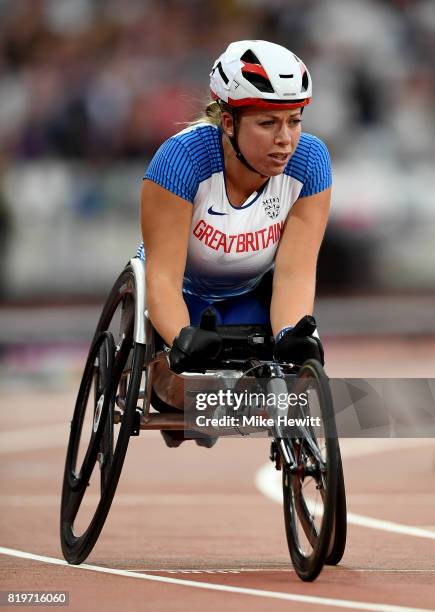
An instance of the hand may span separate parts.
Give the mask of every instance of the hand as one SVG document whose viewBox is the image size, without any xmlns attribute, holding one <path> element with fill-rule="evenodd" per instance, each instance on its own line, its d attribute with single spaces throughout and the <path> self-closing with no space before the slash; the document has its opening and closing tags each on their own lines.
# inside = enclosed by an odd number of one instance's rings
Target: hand
<svg viewBox="0 0 435 612">
<path fill-rule="evenodd" d="M 274 357 L 278 362 L 293 363 L 301 366 L 307 359 L 315 359 L 324 365 L 324 351 L 320 339 L 312 335 L 316 328 L 316 322 L 313 316 L 306 315 L 293 327 L 277 335 L 274 352 Z"/>
<path fill-rule="evenodd" d="M 194 326 L 188 326 L 181 329 L 180 333 L 175 339 L 169 354 L 169 359 L 170 369 L 176 373 L 181 373 L 187 368 L 197 367 L 202 369 L 205 361 L 216 358 L 221 350 L 222 344 L 222 340 L 216 331 L 202 329 Z"/>
</svg>

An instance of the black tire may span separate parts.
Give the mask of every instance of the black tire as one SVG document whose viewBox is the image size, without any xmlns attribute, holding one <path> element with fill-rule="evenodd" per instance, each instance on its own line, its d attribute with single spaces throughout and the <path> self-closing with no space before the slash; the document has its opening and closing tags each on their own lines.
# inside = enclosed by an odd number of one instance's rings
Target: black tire
<svg viewBox="0 0 435 612">
<path fill-rule="evenodd" d="M 131 434 L 133 430 L 145 356 L 145 345 L 134 343 L 134 315 L 135 295 L 134 276 L 131 267 L 127 266 L 115 283 L 103 309 L 86 363 L 72 421 L 66 460 L 62 492 L 60 530 L 62 551 L 65 558 L 71 564 L 81 564 L 92 550 L 101 532 L 111 506 L 123 465 Z M 74 530 L 78 512 L 86 496 L 89 478 L 99 480 L 98 487 L 99 493 L 95 509 L 81 534 L 77 536 Z M 88 409 L 94 422 L 96 411 L 101 409 L 101 417 L 98 422 L 97 432 L 92 433 L 81 469 L 77 471 L 77 453 L 81 440 L 83 423 Z M 108 330 L 112 327 L 117 327 L 118 343 L 116 347 L 112 333 Z M 115 427 L 119 429 L 115 442 L 114 435 Z M 119 408 L 120 396 L 125 399 Z M 90 393 L 94 385 L 94 395 Z"/>
<path fill-rule="evenodd" d="M 310 425 L 294 430 L 289 438 L 284 438 L 282 442 L 295 459 L 295 467 L 291 469 L 282 456 L 284 514 L 286 533 L 289 550 L 293 565 L 298 576 L 305 581 L 312 581 L 318 576 L 324 565 L 329 549 L 334 522 L 337 490 L 338 445 L 332 401 L 328 380 L 320 363 L 314 360 L 308 360 L 300 369 L 292 391 L 298 393 L 305 392 L 310 389 L 310 404 L 306 407 L 299 406 L 292 416 L 303 418 L 307 416 L 320 416 L 322 427 L 316 429 Z"/>
<path fill-rule="evenodd" d="M 336 505 L 333 530 L 329 549 L 325 563 L 328 565 L 337 565 L 341 560 L 345 551 L 347 534 L 347 511 L 345 487 L 344 477 L 340 451 L 338 446 L 337 490 Z"/>
</svg>

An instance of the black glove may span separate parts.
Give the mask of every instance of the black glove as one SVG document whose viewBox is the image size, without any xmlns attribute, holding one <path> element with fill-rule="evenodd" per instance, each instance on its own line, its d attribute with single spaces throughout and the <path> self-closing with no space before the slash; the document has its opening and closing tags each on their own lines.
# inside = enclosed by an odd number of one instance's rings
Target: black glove
<svg viewBox="0 0 435 612">
<path fill-rule="evenodd" d="M 181 373 L 187 368 L 196 368 L 203 369 L 205 361 L 216 358 L 221 350 L 222 344 L 221 338 L 216 331 L 203 329 L 199 327 L 192 326 L 188 326 L 183 328 L 175 339 L 169 354 L 169 359 L 170 369 L 176 373 Z"/>
<path fill-rule="evenodd" d="M 291 363 L 302 365 L 307 359 L 315 359 L 324 365 L 324 351 L 320 339 L 312 335 L 316 328 L 316 322 L 313 316 L 306 315 L 297 323 L 295 327 L 284 332 L 275 343 L 274 357 L 278 362 Z"/>
</svg>

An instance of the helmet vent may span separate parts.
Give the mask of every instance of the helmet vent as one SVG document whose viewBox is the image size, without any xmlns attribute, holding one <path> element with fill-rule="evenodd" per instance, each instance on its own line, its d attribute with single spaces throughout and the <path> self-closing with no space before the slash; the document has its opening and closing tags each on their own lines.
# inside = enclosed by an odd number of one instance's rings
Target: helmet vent
<svg viewBox="0 0 435 612">
<path fill-rule="evenodd" d="M 213 74 L 217 68 L 221 77 L 226 85 L 229 83 L 229 80 L 222 67 L 222 66 L 221 62 L 218 62 L 218 63 L 214 69 L 213 69 L 211 74 Z"/>
<path fill-rule="evenodd" d="M 260 91 L 264 93 L 276 93 L 271 84 L 270 81 L 261 75 L 245 71 L 243 71 L 244 78 Z"/>
<path fill-rule="evenodd" d="M 241 60 L 247 63 L 249 63 L 261 65 L 261 64 L 257 57 L 251 49 L 249 49 L 241 56 Z"/>
<path fill-rule="evenodd" d="M 250 48 L 241 56 L 241 60 L 244 64 L 242 71 L 244 78 L 260 91 L 264 93 L 275 93 L 267 74 L 254 52 Z"/>
<path fill-rule="evenodd" d="M 279 74 L 279 77 L 282 78 L 292 78 L 295 76 L 292 74 Z"/>
</svg>

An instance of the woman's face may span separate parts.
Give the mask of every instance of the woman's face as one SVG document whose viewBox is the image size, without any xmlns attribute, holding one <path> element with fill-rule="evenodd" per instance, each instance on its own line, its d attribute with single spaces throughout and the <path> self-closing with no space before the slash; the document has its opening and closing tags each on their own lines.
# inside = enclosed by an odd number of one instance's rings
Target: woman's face
<svg viewBox="0 0 435 612">
<path fill-rule="evenodd" d="M 301 109 L 283 110 L 265 110 L 249 108 L 243 110 L 239 118 L 238 140 L 239 148 L 246 159 L 261 175 L 272 176 L 281 174 L 297 146 L 301 133 Z"/>
</svg>

